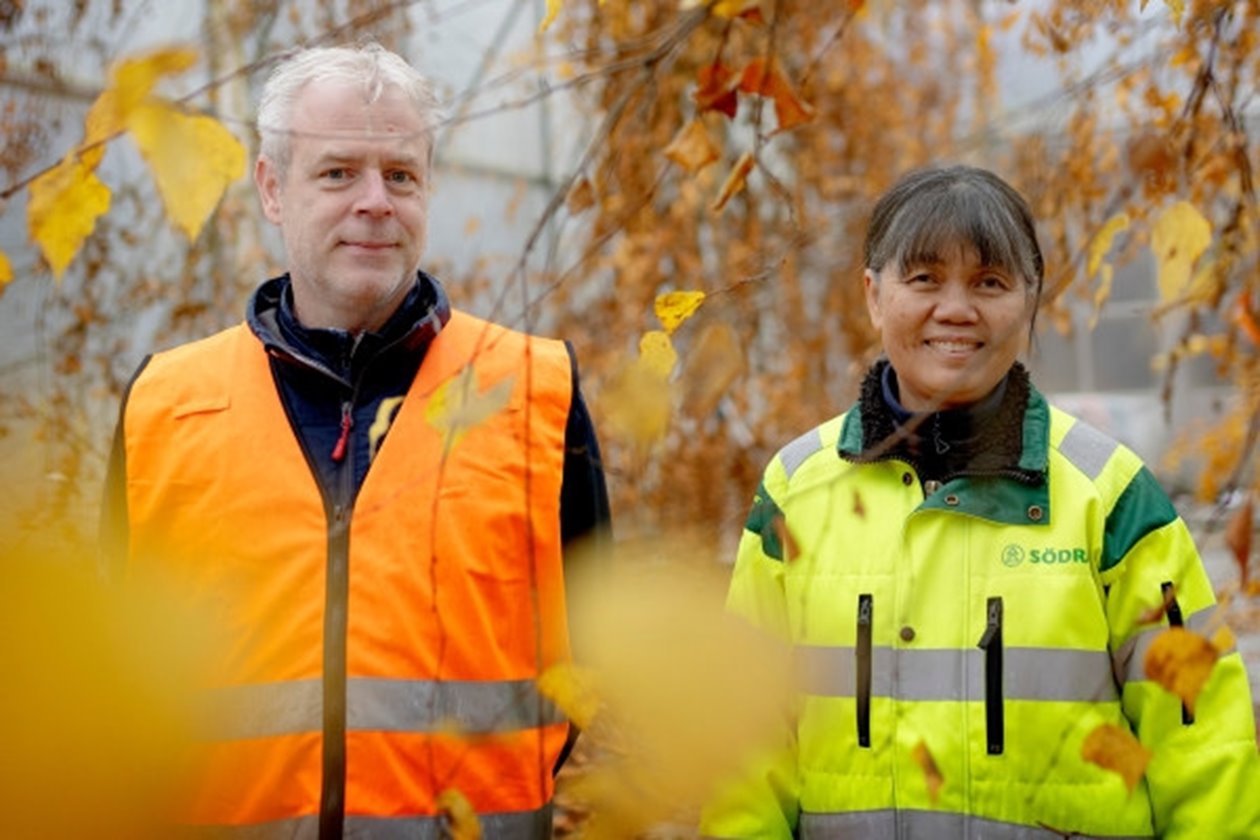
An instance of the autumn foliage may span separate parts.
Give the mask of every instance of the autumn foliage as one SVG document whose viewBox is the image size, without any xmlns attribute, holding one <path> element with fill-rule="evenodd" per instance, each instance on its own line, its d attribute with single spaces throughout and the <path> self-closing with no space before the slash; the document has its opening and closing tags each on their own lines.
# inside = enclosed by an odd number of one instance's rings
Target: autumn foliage
<svg viewBox="0 0 1260 840">
<path fill-rule="evenodd" d="M 1260 208 L 1256 207 L 1254 105 L 1260 83 L 1260 4 L 1222 1 L 548 0 L 529 71 L 560 80 L 589 122 L 590 140 L 547 187 L 552 193 L 535 230 L 555 233 L 544 262 L 530 237 L 496 299 L 523 301 L 500 312 L 575 343 L 585 391 L 596 416 L 621 539 L 653 547 L 630 565 L 652 568 L 684 551 L 670 536 L 684 531 L 708 534 L 707 559 L 730 555 L 760 469 L 783 443 L 846 407 L 877 348 L 860 293 L 863 221 L 873 200 L 910 167 L 957 160 L 996 168 L 1030 197 L 1047 247 L 1047 281 L 1037 328 L 1063 332 L 1082 328 L 1071 315 L 1083 306 L 1097 315 L 1113 296 L 1118 268 L 1149 259 L 1159 290 L 1152 313 L 1169 340 L 1152 363 L 1163 373 L 1167 401 L 1176 371 L 1205 357 L 1231 386 L 1223 415 L 1170 452 L 1168 466 L 1194 463 L 1199 497 L 1210 501 L 1257 484 L 1254 444 L 1260 431 Z M 294 43 L 374 35 L 389 44 L 405 31 L 409 6 L 390 2 L 210 4 L 206 49 L 178 45 L 101 61 L 99 89 L 78 93 L 85 106 L 66 120 L 75 138 L 49 161 L 41 145 L 48 92 L 65 94 L 45 55 L 30 59 L 34 80 L 18 71 L 28 55 L 6 47 L 0 62 L 5 180 L 0 195 L 39 253 L 35 275 L 19 281 L 58 284 L 46 315 L 51 376 L 46 395 L 6 386 L 6 399 L 33 422 L 49 451 L 43 471 L 61 476 L 35 520 L 59 506 L 90 520 L 117 399 L 133 364 L 150 346 L 134 346 L 129 316 L 136 311 L 160 313 L 156 337 L 164 345 L 206 333 L 239 318 L 243 298 L 273 262 L 256 233 L 261 226 L 244 180 L 251 84 Z M 1148 675 L 1192 705 L 1219 652 L 1230 646 L 1186 631 L 1161 635 L 1147 658 Z M 603 705 L 598 680 L 582 671 L 547 674 L 544 691 L 599 732 L 602 716 L 634 720 L 660 698 L 631 695 L 622 709 Z M 430 420 L 452 436 L 502 407 L 505 391 L 477 392 L 456 381 L 436 399 Z M 1125 731 L 1091 733 L 1081 752 L 1092 762 L 1121 774 L 1132 789 L 1148 760 Z M 652 787 L 642 766 L 660 767 L 670 737 L 660 737 L 659 753 L 592 777 L 589 797 L 615 812 L 623 803 L 610 791 Z M 101 156 L 112 146 L 128 144 L 143 160 L 149 193 L 134 184 L 105 183 Z M 1251 547 L 1251 506 L 1229 528 L 1229 543 L 1239 560 L 1244 598 Z M 1002 68 L 1031 67 L 1030 74 L 1058 81 L 1041 94 L 1021 101 Z M 458 303 L 486 287 L 485 276 L 444 276 Z M 9 34 L 39 3 L 0 4 L 0 31 Z M 733 655 L 729 638 L 684 654 L 699 660 Z M 943 781 L 926 744 L 915 754 L 934 791 Z M 458 833 L 467 805 L 457 790 L 442 803 Z M 14 280 L 15 253 L 0 252 L 0 292 Z M 204 66 L 215 81 L 191 90 L 183 75 Z M 686 804 L 666 796 L 641 814 L 663 815 Z M 706 707 L 684 706 L 677 724 L 691 727 Z M 659 736 L 679 737 L 673 730 L 644 734 L 642 752 L 657 749 Z M 177 244 L 153 248 L 159 230 L 179 231 Z M 613 752 L 631 752 L 613 736 L 601 742 Z M 74 27 L 86 8 L 111 4 L 74 3 Z M 695 745 L 701 756 L 722 754 L 709 742 Z"/>
</svg>

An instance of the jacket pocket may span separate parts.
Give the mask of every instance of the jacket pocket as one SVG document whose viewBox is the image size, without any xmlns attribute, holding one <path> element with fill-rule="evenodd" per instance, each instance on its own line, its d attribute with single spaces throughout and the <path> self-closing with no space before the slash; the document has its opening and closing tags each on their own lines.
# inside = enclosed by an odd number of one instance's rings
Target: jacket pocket
<svg viewBox="0 0 1260 840">
<path fill-rule="evenodd" d="M 990 597 L 987 602 L 987 618 L 985 630 L 977 646 L 985 652 L 985 710 L 987 751 L 989 755 L 1001 755 L 1004 749 L 1003 674 L 1003 642 L 1002 637 L 1003 605 L 1001 597 Z"/>
<path fill-rule="evenodd" d="M 872 632 L 873 598 L 871 594 L 859 594 L 857 618 L 856 671 L 856 717 L 858 744 L 864 748 L 870 748 L 870 715 L 872 672 Z"/>
</svg>

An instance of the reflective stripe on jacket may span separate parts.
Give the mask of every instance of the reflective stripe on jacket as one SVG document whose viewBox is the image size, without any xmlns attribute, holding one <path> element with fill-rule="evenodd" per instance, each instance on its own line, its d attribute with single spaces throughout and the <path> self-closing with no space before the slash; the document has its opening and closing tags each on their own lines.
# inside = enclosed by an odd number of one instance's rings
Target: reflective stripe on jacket
<svg viewBox="0 0 1260 840">
<path fill-rule="evenodd" d="M 527 337 L 455 312 L 434 340 L 351 509 L 324 500 L 281 405 L 265 351 L 244 324 L 154 357 L 132 387 L 124 414 L 131 567 L 161 571 L 212 623 L 219 663 L 210 697 L 216 724 L 204 758 L 204 777 L 186 811 L 191 824 L 239 827 L 247 837 L 335 835 L 370 828 L 368 836 L 422 836 L 437 829 L 435 797 L 451 788 L 463 794 L 497 837 L 548 837 L 553 766 L 564 742 L 568 724 L 533 688 L 541 669 L 568 658 L 558 512 L 571 384 L 570 360 L 562 343 Z"/>
<path fill-rule="evenodd" d="M 1213 620 L 1214 596 L 1188 531 L 1151 474 L 1131 451 L 1080 421 L 1049 407 L 1034 389 L 1025 414 L 1020 468 L 1045 474 L 1039 485 L 996 476 L 953 479 L 927 495 L 912 467 L 894 458 L 855 464 L 863 440 L 858 409 L 831 420 L 783 448 L 768 466 L 743 536 L 728 598 L 730 608 L 795 646 L 801 666 L 802 695 L 795 725 L 778 749 L 757 758 L 741 781 L 724 788 L 705 812 L 703 831 L 715 837 L 937 838 L 1168 837 L 1260 837 L 1260 777 L 1249 688 L 1238 652 L 1230 650 L 1218 660 L 1191 717 L 1176 698 L 1143 676 L 1143 653 L 1170 618 L 1143 625 L 1141 615 L 1175 592 L 1175 620 L 1203 629 Z M 1132 794 L 1121 777 L 1082 759 L 1082 742 L 1101 723 L 1131 728 L 1154 756 Z"/>
</svg>

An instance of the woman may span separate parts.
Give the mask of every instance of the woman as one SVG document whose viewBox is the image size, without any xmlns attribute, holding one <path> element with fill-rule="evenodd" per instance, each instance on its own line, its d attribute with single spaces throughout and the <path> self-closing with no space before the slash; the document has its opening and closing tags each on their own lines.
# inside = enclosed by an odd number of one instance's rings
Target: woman
<svg viewBox="0 0 1260 840">
<path fill-rule="evenodd" d="M 723 792 L 705 813 L 704 833 L 712 836 L 865 838 L 1260 837 L 1260 776 L 1248 683 L 1237 651 L 1221 656 L 1192 711 L 1143 675 L 1143 656 L 1153 638 L 1171 623 L 1202 629 L 1214 610 L 1213 594 L 1190 535 L 1155 479 L 1130 450 L 1046 403 L 1016 358 L 1028 345 L 1045 272 L 1030 210 L 1020 194 L 991 172 L 962 166 L 911 173 L 876 204 L 865 243 L 865 299 L 886 353 L 865 376 L 857 406 L 786 445 L 767 466 L 743 535 L 729 594 L 729 607 L 792 644 L 802 667 L 802 699 L 784 746 Z M 1131 729 L 1153 756 L 1131 793 L 1121 776 L 1082 759 L 1084 739 L 1103 723 Z M 1169 608 L 1153 623 L 1150 608 L 1166 601 Z"/>
</svg>

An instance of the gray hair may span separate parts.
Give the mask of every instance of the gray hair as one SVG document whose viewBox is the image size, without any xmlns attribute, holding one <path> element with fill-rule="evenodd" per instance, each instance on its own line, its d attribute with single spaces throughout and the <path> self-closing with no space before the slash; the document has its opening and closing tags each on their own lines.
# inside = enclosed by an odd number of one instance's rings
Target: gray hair
<svg viewBox="0 0 1260 840">
<path fill-rule="evenodd" d="M 431 83 L 402 58 L 376 42 L 352 47 L 323 47 L 303 49 L 277 66 L 264 84 L 258 111 L 258 127 L 261 137 L 260 155 L 269 158 L 282 173 L 287 169 L 291 148 L 290 142 L 293 106 L 303 89 L 312 82 L 336 81 L 361 84 L 366 102 L 376 102 L 390 86 L 397 87 L 411 100 L 424 126 L 430 164 L 434 148 L 434 129 L 443 116 Z"/>
<path fill-rule="evenodd" d="M 1039 301 L 1044 277 L 1044 264 L 1031 210 L 1022 195 L 994 173 L 977 167 L 959 166 L 918 170 L 905 175 L 875 203 L 865 241 L 865 266 L 877 273 L 890 263 L 903 273 L 910 265 L 935 262 L 959 243 L 973 245 L 983 265 L 999 268 L 1023 279 L 1032 298 Z"/>
</svg>

